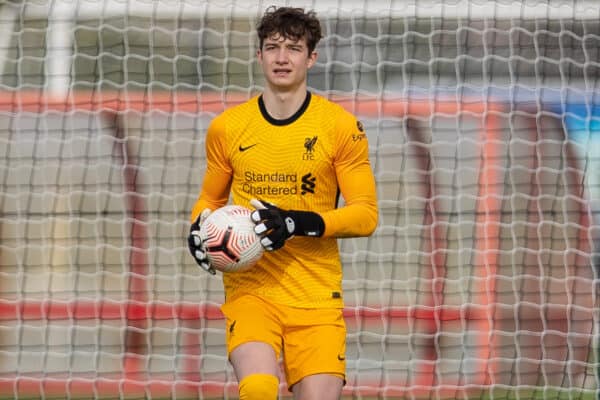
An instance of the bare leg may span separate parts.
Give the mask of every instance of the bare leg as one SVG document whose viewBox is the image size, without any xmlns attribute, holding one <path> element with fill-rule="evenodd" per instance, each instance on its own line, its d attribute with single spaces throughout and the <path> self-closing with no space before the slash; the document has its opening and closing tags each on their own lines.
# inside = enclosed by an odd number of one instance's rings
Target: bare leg
<svg viewBox="0 0 600 400">
<path fill-rule="evenodd" d="M 292 390 L 294 396 L 294 400 L 336 400 L 340 399 L 343 386 L 343 380 L 338 376 L 327 374 L 316 374 L 307 376 L 293 386 Z"/>
</svg>

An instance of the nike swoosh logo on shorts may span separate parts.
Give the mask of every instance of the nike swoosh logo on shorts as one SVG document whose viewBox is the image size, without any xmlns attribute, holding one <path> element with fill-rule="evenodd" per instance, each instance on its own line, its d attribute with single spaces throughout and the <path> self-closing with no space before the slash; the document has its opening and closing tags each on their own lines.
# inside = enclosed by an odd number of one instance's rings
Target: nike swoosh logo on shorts
<svg viewBox="0 0 600 400">
<path fill-rule="evenodd" d="M 247 146 L 243 147 L 240 143 L 239 147 L 239 151 L 242 152 L 243 152 L 257 145 L 257 143 Z"/>
</svg>

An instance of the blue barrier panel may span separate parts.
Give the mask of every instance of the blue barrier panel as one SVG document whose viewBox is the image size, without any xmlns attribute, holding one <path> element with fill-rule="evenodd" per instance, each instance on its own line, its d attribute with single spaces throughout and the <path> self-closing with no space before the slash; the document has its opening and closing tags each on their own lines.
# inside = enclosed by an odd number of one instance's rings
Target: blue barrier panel
<svg viewBox="0 0 600 400">
<path fill-rule="evenodd" d="M 591 208 L 596 220 L 600 219 L 600 110 L 600 104 L 589 104 L 581 103 L 569 104 L 567 103 L 557 108 L 556 112 L 561 114 L 568 138 L 576 144 L 576 148 L 579 149 L 578 154 L 581 158 L 580 165 L 585 174 L 585 179 L 586 191 Z"/>
</svg>

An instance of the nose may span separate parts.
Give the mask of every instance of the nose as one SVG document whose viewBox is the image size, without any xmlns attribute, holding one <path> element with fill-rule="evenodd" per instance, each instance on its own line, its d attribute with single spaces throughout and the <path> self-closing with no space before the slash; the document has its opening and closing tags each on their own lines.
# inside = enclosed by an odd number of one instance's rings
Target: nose
<svg viewBox="0 0 600 400">
<path fill-rule="evenodd" d="M 276 62 L 280 64 L 283 64 L 287 62 L 287 49 L 286 49 L 283 47 L 279 49 L 279 50 L 277 53 Z"/>
</svg>

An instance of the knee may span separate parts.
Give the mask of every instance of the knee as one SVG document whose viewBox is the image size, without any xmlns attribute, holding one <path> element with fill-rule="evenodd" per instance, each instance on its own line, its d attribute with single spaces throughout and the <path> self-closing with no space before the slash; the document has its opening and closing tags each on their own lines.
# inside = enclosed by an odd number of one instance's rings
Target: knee
<svg viewBox="0 0 600 400">
<path fill-rule="evenodd" d="M 278 395 L 279 380 L 276 376 L 269 374 L 251 374 L 242 379 L 239 383 L 239 390 L 240 400 L 276 400 Z"/>
</svg>

